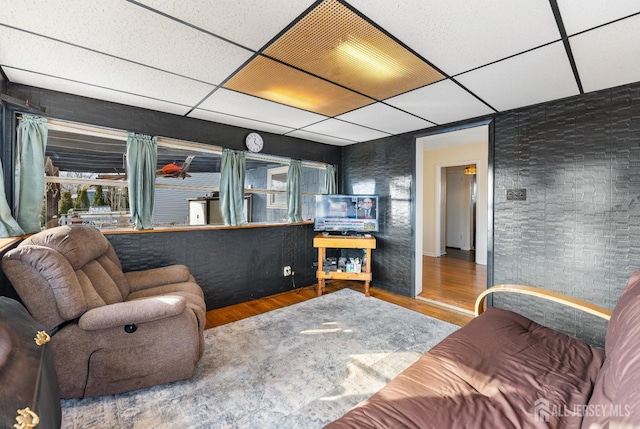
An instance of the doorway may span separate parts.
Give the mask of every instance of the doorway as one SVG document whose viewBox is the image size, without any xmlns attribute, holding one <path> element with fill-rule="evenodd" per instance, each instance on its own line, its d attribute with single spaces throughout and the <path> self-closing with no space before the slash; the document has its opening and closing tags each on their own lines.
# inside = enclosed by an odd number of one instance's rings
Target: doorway
<svg viewBox="0 0 640 429">
<path fill-rule="evenodd" d="M 489 129 L 488 122 L 419 138 L 416 143 L 416 261 L 415 296 L 420 299 L 423 294 L 436 303 L 469 312 L 478 293 L 487 287 L 488 189 Z M 453 241 L 447 242 L 447 173 L 458 177 L 462 184 L 462 192 L 471 193 L 475 191 L 476 198 L 465 206 L 454 209 L 462 220 Z M 474 251 L 473 260 L 469 261 L 447 252 L 447 245 L 452 243 L 451 247 L 468 252 Z M 465 186 L 464 169 L 473 165 L 477 171 L 473 181 L 467 177 Z M 458 291 L 463 298 L 456 297 Z"/>
<path fill-rule="evenodd" d="M 442 213 L 441 220 L 444 224 L 443 230 L 445 234 L 441 234 L 441 254 L 447 255 L 457 249 L 456 255 L 467 259 L 472 256 L 475 262 L 475 256 L 468 252 L 475 252 L 476 216 L 476 182 L 475 178 L 476 170 L 476 164 L 464 165 L 443 168 L 441 173 L 443 182 L 442 189 L 444 194 L 441 198 Z"/>
</svg>

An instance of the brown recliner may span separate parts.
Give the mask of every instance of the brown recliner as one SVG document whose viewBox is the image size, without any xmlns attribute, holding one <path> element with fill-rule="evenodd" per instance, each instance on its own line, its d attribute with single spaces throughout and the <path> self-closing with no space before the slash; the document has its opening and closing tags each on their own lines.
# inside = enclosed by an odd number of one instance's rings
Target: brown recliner
<svg viewBox="0 0 640 429">
<path fill-rule="evenodd" d="M 124 392 L 191 377 L 203 353 L 204 343 L 203 334 L 206 310 L 203 292 L 185 265 L 175 265 L 141 271 L 123 273 L 120 262 L 110 242 L 96 228 L 84 226 L 64 226 L 45 230 L 26 239 L 16 248 L 6 253 L 2 261 L 2 268 L 32 316 L 49 331 L 54 333 L 51 342 L 62 398 L 105 395 Z"/>
</svg>

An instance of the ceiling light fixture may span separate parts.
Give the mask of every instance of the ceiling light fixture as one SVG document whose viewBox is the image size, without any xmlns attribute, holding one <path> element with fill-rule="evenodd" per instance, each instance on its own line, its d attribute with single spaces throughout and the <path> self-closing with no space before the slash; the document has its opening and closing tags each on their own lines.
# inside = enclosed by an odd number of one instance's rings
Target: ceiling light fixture
<svg viewBox="0 0 640 429">
<path fill-rule="evenodd" d="M 224 84 L 225 88 L 329 116 L 336 116 L 441 80 L 445 77 L 415 54 L 339 0 L 324 0 L 240 70 Z M 308 94 L 320 94 L 316 100 Z"/>
<path fill-rule="evenodd" d="M 398 78 L 406 73 L 406 69 L 393 58 L 365 41 L 354 36 L 349 35 L 347 40 L 341 43 L 337 46 L 337 50 L 341 58 L 345 60 L 344 56 L 347 56 L 346 61 L 351 62 L 354 58 L 358 64 L 356 66 L 362 72 L 367 72 L 375 77 L 384 79 L 393 78 Z"/>
<path fill-rule="evenodd" d="M 476 173 L 476 165 L 474 164 L 475 165 L 470 165 L 465 168 L 464 170 L 464 174 L 467 175 L 475 175 Z"/>
<path fill-rule="evenodd" d="M 257 93 L 260 97 L 287 105 L 297 107 L 305 110 L 312 111 L 317 110 L 318 106 L 321 106 L 327 103 L 326 97 L 321 97 L 317 92 L 311 93 L 289 87 L 279 86 L 272 86 Z"/>
</svg>

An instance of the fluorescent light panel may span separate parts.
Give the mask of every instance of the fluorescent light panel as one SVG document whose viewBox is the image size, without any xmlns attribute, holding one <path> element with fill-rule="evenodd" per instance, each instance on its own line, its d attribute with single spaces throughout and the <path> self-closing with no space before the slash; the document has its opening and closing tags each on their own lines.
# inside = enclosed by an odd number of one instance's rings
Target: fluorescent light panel
<svg viewBox="0 0 640 429">
<path fill-rule="evenodd" d="M 335 116 L 392 96 L 421 87 L 442 79 L 442 75 L 418 57 L 337 0 L 325 0 L 262 52 L 277 62 L 259 55 L 226 83 L 225 87 L 248 94 L 329 116 Z"/>
</svg>

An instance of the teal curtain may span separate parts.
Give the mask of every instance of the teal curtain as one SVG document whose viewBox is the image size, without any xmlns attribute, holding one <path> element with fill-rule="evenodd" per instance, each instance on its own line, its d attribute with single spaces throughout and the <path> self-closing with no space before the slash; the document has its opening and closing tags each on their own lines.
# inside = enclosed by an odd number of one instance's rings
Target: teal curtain
<svg viewBox="0 0 640 429">
<path fill-rule="evenodd" d="M 4 184 L 4 175 L 1 163 L 0 165 L 0 238 L 13 237 L 25 234 L 24 230 L 19 225 L 12 215 L 11 210 L 7 201 Z"/>
<path fill-rule="evenodd" d="M 43 118 L 27 114 L 23 114 L 17 129 L 17 145 L 15 169 L 15 189 L 14 206 L 17 222 L 25 233 L 35 233 L 41 230 L 40 216 L 44 199 L 44 189 L 45 183 L 44 174 L 44 158 L 48 132 L 47 121 Z"/>
<path fill-rule="evenodd" d="M 325 194 L 336 194 L 337 192 L 336 169 L 334 165 L 327 164 L 326 168 L 325 179 Z"/>
<path fill-rule="evenodd" d="M 157 138 L 146 135 L 133 133 L 129 133 L 127 143 L 127 170 L 129 193 L 130 208 L 132 217 L 132 221 L 136 230 L 148 229 L 152 229 L 152 216 L 154 204 L 156 170 L 157 166 Z"/>
<path fill-rule="evenodd" d="M 244 187 L 246 168 L 246 164 L 245 153 L 241 151 L 235 151 L 228 149 L 223 149 L 221 162 L 220 195 L 220 207 L 225 225 L 234 226 L 240 225 L 246 222 L 243 209 L 244 205 Z"/>
<path fill-rule="evenodd" d="M 302 222 L 302 197 L 301 193 L 302 183 L 302 168 L 300 160 L 291 160 L 290 162 L 287 179 L 286 198 L 287 202 L 288 218 L 289 222 Z"/>
</svg>

